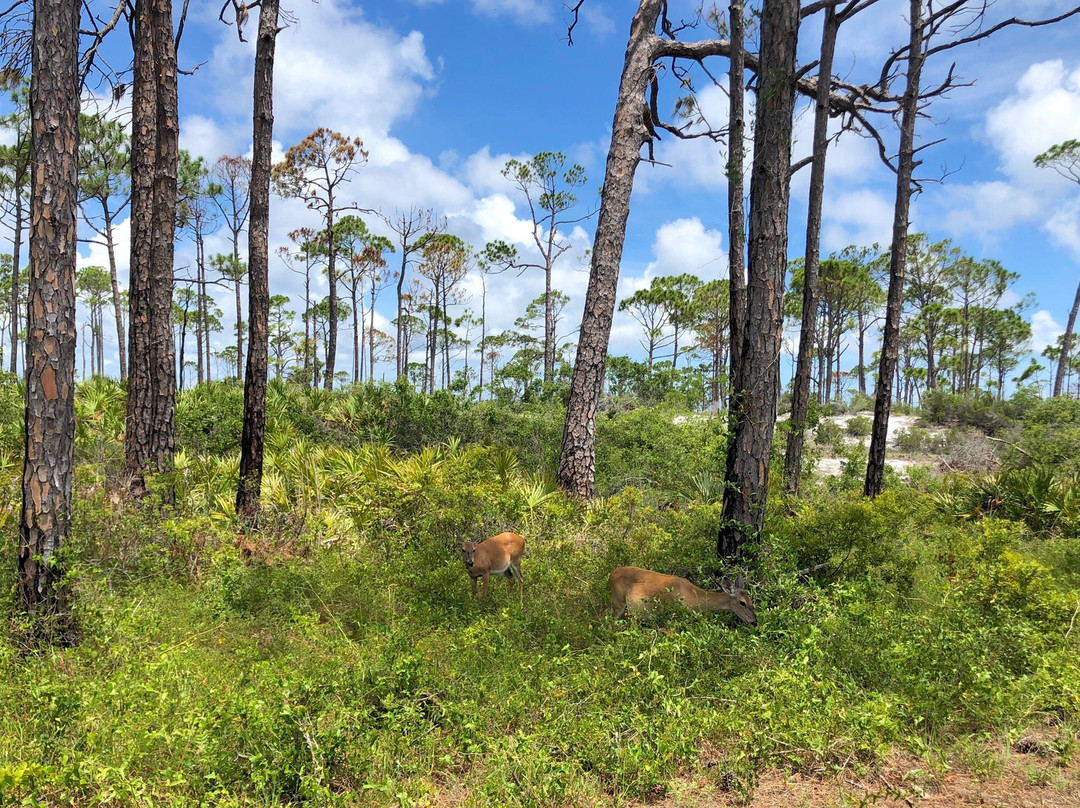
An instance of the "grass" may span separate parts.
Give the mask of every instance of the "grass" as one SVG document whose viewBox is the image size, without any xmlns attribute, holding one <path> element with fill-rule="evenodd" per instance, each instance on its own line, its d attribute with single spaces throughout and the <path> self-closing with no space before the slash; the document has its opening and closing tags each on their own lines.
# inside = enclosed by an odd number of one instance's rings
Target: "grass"
<svg viewBox="0 0 1080 808">
<path fill-rule="evenodd" d="M 721 507 L 689 486 L 680 498 L 652 507 L 655 497 L 632 488 L 585 505 L 567 500 L 507 450 L 446 443 L 413 453 L 394 453 L 373 444 L 331 449 L 314 442 L 299 453 L 295 438 L 266 464 L 276 477 L 265 494 L 265 532 L 238 538 L 229 503 L 231 459 L 189 455 L 175 478 L 183 495 L 174 511 L 116 506 L 98 469 L 83 467 L 69 559 L 81 640 L 72 649 L 28 649 L 14 621 L 0 637 L 0 805 L 438 805 L 558 807 L 647 801 L 681 792 L 688 778 L 748 796 L 767 770 L 834 771 L 877 766 L 899 751 L 939 771 L 948 760 L 986 778 L 1000 770 L 999 749 L 1052 724 L 1056 732 L 1038 748 L 1059 765 L 1073 760 L 1080 701 L 1079 557 L 1070 537 L 1037 537 L 1020 520 L 962 518 L 936 493 L 900 484 L 872 503 L 834 488 L 770 513 L 757 564 L 747 571 L 760 627 L 742 626 L 734 617 L 667 610 L 639 621 L 613 621 L 605 581 L 613 566 L 633 564 L 684 575 L 706 586 L 718 576 L 712 549 Z M 525 592 L 496 579 L 487 602 L 473 599 L 455 536 L 508 528 L 526 535 Z M 0 470 L 8 506 L 19 495 L 19 469 Z M 831 564 L 808 579 L 793 571 L 824 560 Z"/>
</svg>

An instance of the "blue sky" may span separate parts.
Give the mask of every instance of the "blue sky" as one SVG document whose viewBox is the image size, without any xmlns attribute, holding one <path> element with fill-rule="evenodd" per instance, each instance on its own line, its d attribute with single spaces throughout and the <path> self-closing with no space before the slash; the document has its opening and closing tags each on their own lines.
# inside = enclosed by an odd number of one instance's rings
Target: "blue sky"
<svg viewBox="0 0 1080 808">
<path fill-rule="evenodd" d="M 582 202 L 593 203 L 601 182 L 616 91 L 634 2 L 587 0 L 572 48 L 566 45 L 567 12 L 560 0 L 401 0 L 391 3 L 324 0 L 290 7 L 298 21 L 279 35 L 275 101 L 275 140 L 281 153 L 319 125 L 362 137 L 370 156 L 346 192 L 359 206 L 387 212 L 417 204 L 447 216 L 449 229 L 477 246 L 498 237 L 527 247 L 527 209 L 498 171 L 510 157 L 525 158 L 538 151 L 561 151 L 585 167 L 590 181 Z M 1020 275 L 1016 296 L 1034 293 L 1039 305 L 1032 313 L 1036 351 L 1060 334 L 1080 275 L 1080 187 L 1031 164 L 1033 156 L 1052 144 L 1080 134 L 1080 22 L 1070 21 L 1048 29 L 1006 31 L 985 43 L 944 54 L 928 69 L 938 76 L 955 59 L 959 77 L 975 84 L 936 102 L 921 130 L 922 140 L 947 139 L 925 153 L 924 176 L 935 178 L 915 203 L 912 230 L 952 240 L 976 258 L 995 258 Z M 721 147 L 707 141 L 677 142 L 666 136 L 655 152 L 662 165 L 641 165 L 633 198 L 619 293 L 624 297 L 657 275 L 691 272 L 707 280 L 721 276 L 726 266 L 726 194 Z M 181 50 L 181 68 L 199 68 L 180 80 L 181 146 L 213 162 L 219 155 L 249 153 L 253 42 L 238 43 L 235 30 L 217 21 L 220 5 L 195 2 Z M 868 141 L 846 134 L 829 155 L 823 249 L 888 241 L 894 182 Z M 841 32 L 835 70 L 854 81 L 873 73 L 883 51 L 904 41 L 906 1 L 886 0 Z M 499 303 L 488 314 L 494 329 L 508 328 L 542 289 L 541 273 L 496 278 L 489 294 Z M 587 278 L 584 256 L 594 225 L 587 221 L 556 271 L 555 285 L 572 297 L 566 320 L 576 329 Z M 285 243 L 285 233 L 298 226 L 318 224 L 300 203 L 273 198 L 271 249 Z M 1056 0 L 999 0 L 991 9 L 993 17 L 1050 15 L 1070 4 Z M 802 255 L 807 171 L 793 181 L 791 258 Z M 640 354 L 638 325 L 619 315 L 612 334 L 612 352 Z M 701 83 L 700 103 L 715 124 L 726 121 L 724 90 Z M 289 294 L 299 309 L 299 278 L 272 260 L 271 292 Z M 797 123 L 796 158 L 808 150 L 811 120 L 804 106 Z M 812 58 L 817 46 L 817 26 L 807 24 L 802 32 L 801 58 Z M 380 301 L 378 325 L 388 331 L 393 303 L 389 290 Z M 690 19 L 695 3 L 672 0 L 673 17 Z M 217 234 L 207 251 L 226 251 L 224 234 Z M 351 367 L 346 333 L 338 367 Z M 102 250 L 84 256 L 84 263 L 105 264 Z M 191 248 L 181 244 L 177 265 L 190 261 Z M 661 107 L 670 109 L 674 90 L 669 85 Z M 231 310 L 228 292 L 221 292 L 221 307 Z M 254 40 L 255 13 L 245 33 Z M 218 338 L 221 348 L 231 342 L 227 332 Z"/>
</svg>

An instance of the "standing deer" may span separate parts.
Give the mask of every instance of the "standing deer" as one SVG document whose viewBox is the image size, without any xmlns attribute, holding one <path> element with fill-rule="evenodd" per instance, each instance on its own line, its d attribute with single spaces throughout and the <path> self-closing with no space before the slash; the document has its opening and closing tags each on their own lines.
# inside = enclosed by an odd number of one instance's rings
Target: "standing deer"
<svg viewBox="0 0 1080 808">
<path fill-rule="evenodd" d="M 637 614 L 648 609 L 651 601 L 680 601 L 688 609 L 699 612 L 730 611 L 750 625 L 758 625 L 752 601 L 744 591 L 744 579 L 741 574 L 733 586 L 726 576 L 721 583 L 721 591 L 713 592 L 702 589 L 682 577 L 659 573 L 635 567 L 619 567 L 612 571 L 609 577 L 610 590 L 616 619 L 622 618 L 628 611 Z"/>
<path fill-rule="evenodd" d="M 523 578 L 520 567 L 521 558 L 525 544 L 524 538 L 516 533 L 504 532 L 479 543 L 464 541 L 461 545 L 463 560 L 471 579 L 473 596 L 477 596 L 477 578 L 483 578 L 483 587 L 480 594 L 482 599 L 487 593 L 490 575 L 504 575 L 508 578 L 517 580 L 519 584 L 519 592 L 523 595 Z"/>
</svg>

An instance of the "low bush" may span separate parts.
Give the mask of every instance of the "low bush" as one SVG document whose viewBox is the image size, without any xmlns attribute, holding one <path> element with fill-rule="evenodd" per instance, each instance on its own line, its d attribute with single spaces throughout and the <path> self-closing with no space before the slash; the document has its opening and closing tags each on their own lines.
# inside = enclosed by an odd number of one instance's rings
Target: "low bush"
<svg viewBox="0 0 1080 808">
<path fill-rule="evenodd" d="M 845 430 L 848 435 L 854 437 L 868 437 L 871 433 L 873 424 L 873 420 L 865 416 L 857 415 L 849 419 L 845 426 Z"/>
</svg>

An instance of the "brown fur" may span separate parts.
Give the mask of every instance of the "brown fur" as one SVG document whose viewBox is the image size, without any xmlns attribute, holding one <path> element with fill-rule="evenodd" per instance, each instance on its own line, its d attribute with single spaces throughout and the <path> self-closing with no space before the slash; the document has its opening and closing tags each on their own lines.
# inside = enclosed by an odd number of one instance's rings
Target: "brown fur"
<svg viewBox="0 0 1080 808">
<path fill-rule="evenodd" d="M 525 544 L 524 538 L 516 533 L 504 532 L 479 543 L 465 542 L 461 545 L 463 560 L 471 579 L 473 596 L 477 595 L 477 579 L 482 577 L 483 585 L 480 595 L 481 599 L 486 596 L 491 573 L 506 575 L 509 578 L 518 580 L 519 592 L 523 594 L 523 579 L 520 564 Z"/>
<path fill-rule="evenodd" d="M 752 602 L 744 590 L 744 582 L 742 577 L 733 585 L 726 577 L 722 583 L 722 591 L 712 592 L 704 590 L 683 578 L 634 567 L 619 567 L 612 571 L 609 577 L 610 592 L 617 620 L 628 612 L 637 614 L 649 608 L 651 602 L 679 601 L 688 609 L 700 612 L 730 611 L 750 625 L 756 625 L 757 621 Z"/>
</svg>

